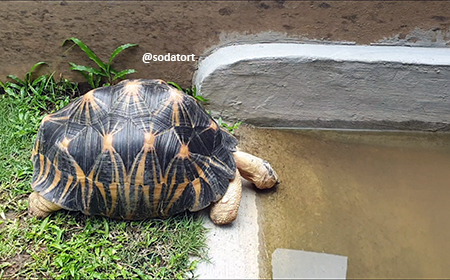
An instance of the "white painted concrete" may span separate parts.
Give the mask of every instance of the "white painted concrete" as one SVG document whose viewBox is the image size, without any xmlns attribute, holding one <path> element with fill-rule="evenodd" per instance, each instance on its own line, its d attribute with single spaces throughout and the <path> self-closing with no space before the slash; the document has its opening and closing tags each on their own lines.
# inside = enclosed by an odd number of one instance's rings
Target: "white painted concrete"
<svg viewBox="0 0 450 280">
<path fill-rule="evenodd" d="M 203 212 L 205 224 L 205 227 L 209 228 L 208 239 L 207 244 L 209 248 L 209 256 L 211 259 L 211 263 L 204 262 L 200 262 L 194 274 L 199 275 L 199 279 L 257 279 L 259 275 L 258 258 L 258 248 L 259 244 L 258 235 L 257 212 L 255 200 L 256 196 L 255 191 L 251 189 L 250 182 L 243 180 L 243 186 L 242 199 L 237 218 L 231 225 L 223 226 L 217 226 L 213 224 L 209 218 L 207 210 Z"/>
<path fill-rule="evenodd" d="M 311 44 L 287 43 L 267 43 L 265 44 L 252 44 L 229 46 L 218 49 L 210 55 L 200 61 L 198 69 L 194 77 L 194 83 L 200 91 L 203 80 L 216 70 L 241 61 L 247 61 L 265 59 L 274 59 L 287 58 L 305 60 L 321 60 L 346 61 L 372 63 L 394 62 L 408 64 L 441 65 L 450 65 L 450 48 L 418 48 L 398 46 L 327 45 Z"/>
</svg>

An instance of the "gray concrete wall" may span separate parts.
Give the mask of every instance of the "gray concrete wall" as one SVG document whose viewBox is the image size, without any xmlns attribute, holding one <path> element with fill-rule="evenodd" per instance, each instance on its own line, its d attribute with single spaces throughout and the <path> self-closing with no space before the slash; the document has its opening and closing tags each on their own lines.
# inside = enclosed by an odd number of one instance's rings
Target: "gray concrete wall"
<svg viewBox="0 0 450 280">
<path fill-rule="evenodd" d="M 425 48 L 303 44 L 269 44 L 238 45 L 220 48 L 201 61 L 194 80 L 201 94 L 210 100 L 208 107 L 215 115 L 231 120 L 238 120 L 259 126 L 362 129 L 378 129 L 449 130 L 450 116 L 450 48 Z"/>
</svg>

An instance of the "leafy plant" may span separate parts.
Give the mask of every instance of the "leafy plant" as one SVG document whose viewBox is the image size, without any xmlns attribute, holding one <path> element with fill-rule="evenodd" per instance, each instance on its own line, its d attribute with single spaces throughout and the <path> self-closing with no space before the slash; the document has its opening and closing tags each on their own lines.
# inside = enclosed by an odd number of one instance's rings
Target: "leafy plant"
<svg viewBox="0 0 450 280">
<path fill-rule="evenodd" d="M 134 69 L 127 69 L 120 71 L 115 70 L 112 66 L 113 59 L 120 53 L 124 50 L 138 45 L 136 44 L 130 44 L 130 43 L 122 45 L 115 49 L 111 55 L 107 63 L 103 62 L 92 50 L 79 39 L 74 37 L 72 37 L 63 41 L 63 46 L 67 41 L 71 41 L 80 47 L 81 50 L 86 53 L 89 58 L 96 63 L 99 68 L 95 68 L 87 66 L 80 65 L 70 62 L 71 67 L 70 69 L 75 71 L 79 71 L 90 85 L 93 88 L 99 88 L 103 78 L 106 78 L 106 83 L 101 84 L 104 86 L 108 86 L 113 84 L 116 80 L 124 78 L 126 75 L 131 74 L 137 71 Z"/>
<path fill-rule="evenodd" d="M 193 97 L 198 101 L 201 103 L 204 102 L 208 102 L 209 100 L 197 94 L 196 87 L 194 86 L 191 88 L 186 88 L 184 89 L 174 82 L 166 82 L 170 85 L 173 86 L 179 90 Z"/>
<path fill-rule="evenodd" d="M 184 89 L 174 82 L 167 82 L 169 85 L 173 86 L 184 93 L 194 97 L 195 99 L 201 103 L 210 101 L 206 99 L 200 95 L 198 95 L 196 91 L 196 87 L 188 88 Z M 216 120 L 219 125 L 226 129 L 232 134 L 234 134 L 234 131 L 239 128 L 239 127 L 242 123 L 243 122 L 238 122 L 231 125 L 228 124 L 223 121 L 221 117 L 220 116 L 218 120 Z M 211 115 L 211 111 L 206 112 L 210 115 Z"/>
<path fill-rule="evenodd" d="M 234 134 L 234 131 L 239 128 L 239 126 L 243 123 L 241 122 L 237 122 L 231 125 L 228 124 L 223 121 L 221 117 L 219 117 L 219 119 L 217 121 L 218 124 L 226 129 L 232 134 Z"/>
</svg>

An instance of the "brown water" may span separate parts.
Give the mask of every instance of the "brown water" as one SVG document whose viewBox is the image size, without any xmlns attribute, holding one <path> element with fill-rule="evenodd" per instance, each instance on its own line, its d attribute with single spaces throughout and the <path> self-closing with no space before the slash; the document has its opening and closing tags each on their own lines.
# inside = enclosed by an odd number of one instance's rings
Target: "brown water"
<svg viewBox="0 0 450 280">
<path fill-rule="evenodd" d="M 243 150 L 251 152 L 269 161 L 279 174 L 282 182 L 274 192 L 259 192 L 257 199 L 261 229 L 261 277 L 271 277 L 271 255 L 276 248 L 287 248 L 348 256 L 348 278 L 450 278 L 450 134 L 412 133 L 307 131 L 255 130 L 243 127 L 239 133 Z"/>
</svg>

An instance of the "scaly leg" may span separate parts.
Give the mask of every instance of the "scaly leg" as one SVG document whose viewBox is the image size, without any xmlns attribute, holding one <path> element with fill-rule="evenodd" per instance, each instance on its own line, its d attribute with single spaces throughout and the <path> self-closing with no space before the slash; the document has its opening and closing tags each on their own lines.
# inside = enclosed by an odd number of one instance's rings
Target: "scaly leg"
<svg viewBox="0 0 450 280">
<path fill-rule="evenodd" d="M 62 209 L 63 208 L 47 200 L 38 193 L 34 192 L 30 194 L 29 199 L 29 213 L 34 216 L 38 218 L 44 218 L 46 217 L 52 212 Z"/>
<path fill-rule="evenodd" d="M 240 204 L 242 192 L 242 186 L 240 173 L 237 169 L 235 176 L 233 180 L 231 180 L 228 188 L 224 196 L 220 200 L 213 204 L 210 210 L 210 217 L 214 224 L 219 225 L 223 225 L 228 224 L 235 220 L 237 216 Z"/>
<path fill-rule="evenodd" d="M 233 153 L 237 168 L 239 169 L 241 176 L 253 183 L 257 188 L 262 189 L 267 189 L 273 187 L 279 183 L 278 176 L 268 162 L 262 159 L 247 153 L 239 151 Z"/>
</svg>

